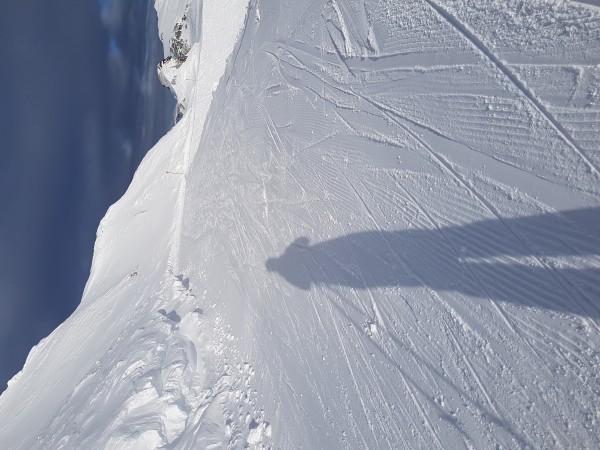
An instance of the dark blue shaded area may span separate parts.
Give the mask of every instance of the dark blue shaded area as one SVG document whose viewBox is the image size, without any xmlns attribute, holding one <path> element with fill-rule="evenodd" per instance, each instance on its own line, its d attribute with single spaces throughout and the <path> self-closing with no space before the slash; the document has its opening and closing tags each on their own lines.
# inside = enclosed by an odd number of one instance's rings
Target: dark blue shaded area
<svg viewBox="0 0 600 450">
<path fill-rule="evenodd" d="M 438 291 L 453 291 L 484 299 L 577 314 L 588 317 L 600 318 L 600 208 L 588 208 L 568 211 L 507 219 L 487 220 L 460 226 L 452 226 L 430 229 L 409 229 L 395 232 L 376 230 L 356 233 L 313 244 L 305 237 L 299 238 L 289 246 L 281 256 L 266 260 L 266 269 L 279 273 L 288 282 L 301 289 L 308 290 L 314 285 L 346 286 L 358 289 L 371 289 L 381 287 L 425 287 Z M 574 256 L 588 263 L 582 267 L 560 266 L 548 261 L 548 257 Z"/>
<path fill-rule="evenodd" d="M 68 317 L 78 304 L 89 272 L 96 229 L 107 208 L 121 196 L 145 152 L 171 127 L 174 102 L 167 90 L 158 84 L 155 67 L 162 54 L 152 2 L 137 0 L 117 2 L 120 14 L 107 25 L 107 17 L 101 17 L 101 6 L 112 2 L 69 1 L 3 0 L 0 4 L 0 32 L 4 50 L 0 84 L 0 284 L 0 389 L 4 390 L 5 382 L 21 368 L 30 349 Z"/>
<path fill-rule="evenodd" d="M 116 40 L 113 38 L 112 37 L 109 41 L 109 50 L 108 48 L 109 55 L 115 55 L 119 51 Z"/>
</svg>

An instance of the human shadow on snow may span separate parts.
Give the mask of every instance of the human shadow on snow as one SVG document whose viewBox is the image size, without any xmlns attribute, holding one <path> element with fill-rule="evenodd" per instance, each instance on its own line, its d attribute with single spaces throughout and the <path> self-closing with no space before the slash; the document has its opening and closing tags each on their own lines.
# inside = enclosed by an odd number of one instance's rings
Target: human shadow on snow
<svg viewBox="0 0 600 450">
<path fill-rule="evenodd" d="M 436 291 L 452 291 L 478 297 L 588 316 L 600 317 L 600 208 L 586 208 L 551 214 L 474 222 L 466 225 L 441 227 L 434 229 L 409 229 L 395 232 L 377 230 L 354 233 L 318 243 L 312 243 L 305 236 L 295 240 L 280 257 L 266 260 L 266 269 L 277 273 L 294 286 L 308 291 L 312 285 L 331 285 L 346 286 L 357 289 L 371 289 L 381 287 L 427 287 Z"/>
</svg>

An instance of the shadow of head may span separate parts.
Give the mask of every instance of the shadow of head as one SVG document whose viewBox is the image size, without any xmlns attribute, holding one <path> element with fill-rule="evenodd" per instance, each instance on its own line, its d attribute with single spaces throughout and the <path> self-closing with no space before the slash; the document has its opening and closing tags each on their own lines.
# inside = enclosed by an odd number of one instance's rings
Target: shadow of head
<svg viewBox="0 0 600 450">
<path fill-rule="evenodd" d="M 309 248 L 309 241 L 307 237 L 302 237 L 295 240 L 285 251 L 280 257 L 274 258 L 270 258 L 266 261 L 265 266 L 268 271 L 277 273 L 285 279 L 289 283 L 303 290 L 309 290 L 311 287 L 311 280 L 306 268 L 302 267 L 302 252 Z"/>
</svg>

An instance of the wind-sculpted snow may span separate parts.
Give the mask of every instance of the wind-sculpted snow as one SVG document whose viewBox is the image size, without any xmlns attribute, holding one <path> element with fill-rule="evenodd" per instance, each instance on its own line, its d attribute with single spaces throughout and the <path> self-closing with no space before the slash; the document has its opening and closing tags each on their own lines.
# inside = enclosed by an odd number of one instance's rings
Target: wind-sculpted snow
<svg viewBox="0 0 600 450">
<path fill-rule="evenodd" d="M 172 57 L 159 68 L 163 81 L 178 96 L 180 121 L 145 159 L 125 197 L 110 210 L 99 228 L 92 271 L 81 306 L 74 315 L 34 350 L 22 372 L 0 399 L 0 443 L 9 448 L 510 448 L 600 447 L 597 429 L 600 349 L 600 106 L 599 101 L 600 9 L 583 2 L 439 0 L 259 0 L 245 1 L 158 0 L 156 6 L 166 55 Z"/>
</svg>

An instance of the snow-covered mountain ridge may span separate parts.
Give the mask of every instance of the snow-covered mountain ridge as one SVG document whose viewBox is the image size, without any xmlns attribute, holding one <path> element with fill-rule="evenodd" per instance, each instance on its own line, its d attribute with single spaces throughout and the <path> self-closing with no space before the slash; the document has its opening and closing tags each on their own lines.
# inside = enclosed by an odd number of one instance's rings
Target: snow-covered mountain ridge
<svg viewBox="0 0 600 450">
<path fill-rule="evenodd" d="M 159 67 L 161 79 L 178 97 L 180 121 L 145 158 L 125 196 L 110 209 L 99 228 L 91 274 L 80 307 L 62 326 L 33 349 L 24 368 L 0 399 L 0 443 L 7 448 L 384 448 L 598 447 L 600 340 L 600 9 L 591 5 L 564 1 L 378 0 L 236 0 L 231 2 L 156 0 L 166 59 Z"/>
<path fill-rule="evenodd" d="M 231 338 L 225 329 L 221 332 L 186 287 L 187 283 L 177 272 L 178 234 L 188 161 L 193 157 L 212 96 L 246 16 L 247 1 L 233 1 L 225 7 L 217 2 L 204 2 L 202 12 L 204 39 L 200 50 L 200 39 L 192 34 L 186 63 L 178 69 L 182 76 L 191 78 L 178 84 L 176 94 L 194 110 L 150 151 L 140 166 L 128 191 L 108 212 L 98 229 L 91 272 L 80 306 L 70 318 L 31 352 L 23 370 L 11 382 L 1 401 L 0 442 L 3 448 L 153 448 L 178 440 L 181 447 L 190 439 L 194 448 L 207 446 L 211 439 L 224 440 L 207 420 L 218 403 L 213 392 L 220 384 L 227 384 L 229 394 L 239 396 L 240 411 L 248 409 L 241 401 L 252 397 L 243 382 L 250 376 L 250 369 L 241 364 L 226 370 L 236 374 L 235 380 L 228 384 L 226 375 L 202 364 L 205 353 L 211 353 L 210 361 L 215 361 L 222 342 Z M 170 42 L 175 22 L 185 16 L 200 20 L 192 14 L 201 10 L 188 2 L 156 1 L 160 29 L 164 41 Z M 236 423 L 242 421 L 247 436 L 250 431 L 245 416 L 241 420 L 238 414 L 222 426 L 231 442 L 236 442 Z M 260 417 L 252 415 L 253 424 L 259 424 Z M 200 328 L 210 331 L 210 338 L 206 338 Z M 256 425 L 254 435 L 265 430 Z M 208 427 L 205 440 L 199 435 Z"/>
</svg>

